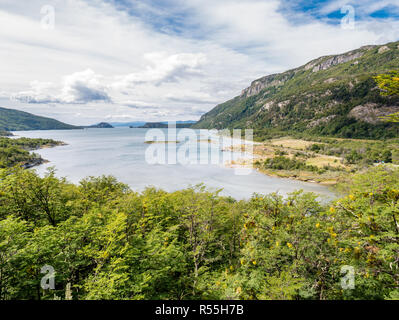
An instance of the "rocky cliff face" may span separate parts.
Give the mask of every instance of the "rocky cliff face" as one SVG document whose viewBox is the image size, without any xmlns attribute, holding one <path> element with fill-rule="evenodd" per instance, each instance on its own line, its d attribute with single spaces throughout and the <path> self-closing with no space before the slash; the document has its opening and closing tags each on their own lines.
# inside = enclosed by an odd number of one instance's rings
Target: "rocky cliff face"
<svg viewBox="0 0 399 320">
<path fill-rule="evenodd" d="M 312 70 L 312 72 L 317 72 L 323 70 L 327 70 L 334 66 L 352 61 L 362 57 L 366 52 L 376 47 L 374 46 L 365 46 L 361 48 L 344 54 L 334 56 L 322 57 L 314 60 L 310 62 L 304 66 L 296 69 L 291 70 L 281 74 L 274 74 L 263 77 L 252 82 L 250 86 L 242 91 L 241 97 L 250 97 L 259 94 L 261 91 L 270 87 L 275 87 L 283 85 L 287 81 L 291 78 L 298 72 L 302 70 Z M 358 60 L 354 63 L 357 64 Z M 327 81 L 332 80 L 328 79 Z"/>
<path fill-rule="evenodd" d="M 317 72 L 321 70 L 326 70 L 334 66 L 354 60 L 359 58 L 363 56 L 364 52 L 360 51 L 358 52 L 350 53 L 343 55 L 334 56 L 320 63 L 313 66 L 311 65 L 306 66 L 305 68 L 308 67 L 308 68 L 312 67 L 312 72 Z"/>
<path fill-rule="evenodd" d="M 243 90 L 241 94 L 241 97 L 250 97 L 258 94 L 264 89 L 271 87 L 279 86 L 284 84 L 289 78 L 289 75 L 274 74 L 272 75 L 266 76 L 257 80 L 253 81 L 251 84 L 251 86 Z"/>
</svg>

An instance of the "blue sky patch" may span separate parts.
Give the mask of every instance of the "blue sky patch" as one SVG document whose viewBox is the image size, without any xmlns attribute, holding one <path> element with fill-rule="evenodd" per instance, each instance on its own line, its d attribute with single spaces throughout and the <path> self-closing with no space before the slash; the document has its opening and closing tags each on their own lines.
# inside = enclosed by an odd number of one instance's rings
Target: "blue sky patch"
<svg viewBox="0 0 399 320">
<path fill-rule="evenodd" d="M 307 18 L 311 18 L 319 20 L 329 24 L 339 24 L 341 20 L 345 15 L 345 13 L 341 13 L 341 9 L 335 9 L 334 11 L 325 13 L 324 8 L 328 5 L 332 4 L 337 1 L 329 0 L 325 0 L 317 1 L 313 0 L 309 1 L 299 0 L 287 0 L 282 2 L 280 9 L 281 12 L 289 17 L 291 22 L 296 23 L 307 23 Z M 361 20 L 366 20 L 371 18 L 378 19 L 382 19 L 399 18 L 399 7 L 393 4 L 380 9 L 373 12 L 369 12 L 370 5 L 366 0 L 359 3 L 348 1 L 347 5 L 354 6 L 356 19 Z"/>
<path fill-rule="evenodd" d="M 374 18 L 384 19 L 391 18 L 399 18 L 399 7 L 391 5 L 383 8 L 377 11 L 373 12 L 370 16 Z"/>
</svg>

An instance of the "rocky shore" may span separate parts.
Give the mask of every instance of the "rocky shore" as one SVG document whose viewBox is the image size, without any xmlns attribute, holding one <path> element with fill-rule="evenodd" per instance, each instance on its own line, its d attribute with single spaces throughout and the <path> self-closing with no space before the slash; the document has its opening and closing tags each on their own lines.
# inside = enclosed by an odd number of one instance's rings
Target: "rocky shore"
<svg viewBox="0 0 399 320">
<path fill-rule="evenodd" d="M 40 155 L 36 154 L 35 154 L 37 157 L 23 164 L 21 167 L 25 169 L 30 169 L 37 166 L 41 165 L 45 163 L 49 163 L 49 161 L 45 159 L 43 159 Z M 53 143 L 43 145 L 38 148 L 29 150 L 29 151 L 33 151 L 42 149 L 53 148 L 59 146 L 65 146 L 68 144 L 67 143 L 60 141 L 56 141 Z"/>
</svg>

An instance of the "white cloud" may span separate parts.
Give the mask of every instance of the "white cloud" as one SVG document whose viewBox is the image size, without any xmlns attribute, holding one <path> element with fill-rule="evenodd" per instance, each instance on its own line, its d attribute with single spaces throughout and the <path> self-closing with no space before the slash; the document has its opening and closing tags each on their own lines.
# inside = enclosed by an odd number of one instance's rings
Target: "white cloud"
<svg viewBox="0 0 399 320">
<path fill-rule="evenodd" d="M 30 90 L 22 91 L 11 96 L 12 100 L 29 103 L 44 103 L 42 104 L 49 103 L 57 102 L 60 101 L 49 93 L 49 92 L 54 89 L 53 83 L 49 82 L 43 82 L 35 80 L 30 83 Z"/>
<path fill-rule="evenodd" d="M 37 104 L 41 103 L 76 104 L 85 104 L 98 101 L 111 102 L 111 100 L 107 92 L 105 87 L 101 82 L 102 76 L 95 74 L 92 70 L 88 69 L 87 70 L 74 73 L 65 77 L 62 84 L 61 93 L 57 94 L 50 93 L 56 91 L 56 86 L 50 82 L 41 82 L 36 80 L 31 82 L 29 90 L 19 92 L 19 93 L 12 95 L 12 99 L 17 101 Z"/>
<path fill-rule="evenodd" d="M 121 77 L 121 79 L 112 85 L 117 88 L 119 87 L 123 88 L 134 87 L 136 84 L 149 83 L 156 85 L 160 85 L 164 82 L 174 82 L 187 77 L 201 74 L 201 67 L 206 61 L 206 56 L 202 53 L 195 54 L 189 53 L 181 53 L 170 55 L 169 56 L 161 52 L 157 52 L 153 53 L 144 54 L 144 57 L 149 63 L 145 70 L 135 73 L 131 73 Z"/>
<path fill-rule="evenodd" d="M 1 74 L 0 87 L 5 97 L 17 92 L 14 96 L 18 102 L 2 100 L 2 104 L 44 115 L 51 115 L 64 121 L 80 124 L 99 122 L 109 115 L 131 116 L 133 120 L 167 120 L 198 119 L 199 113 L 210 109 L 215 105 L 235 96 L 255 78 L 301 65 L 322 55 L 344 52 L 368 44 L 378 44 L 399 39 L 399 22 L 393 19 L 383 20 L 372 19 L 357 21 L 356 30 L 342 30 L 339 25 L 328 24 L 301 13 L 284 14 L 281 10 L 284 0 L 249 0 L 245 1 L 231 0 L 171 0 L 155 6 L 153 1 L 123 1 L 134 6 L 135 17 L 104 0 L 71 0 L 67 1 L 49 0 L 45 3 L 55 7 L 55 30 L 45 30 L 40 27 L 42 1 L 36 0 L 25 1 L 1 0 L 0 5 L 0 68 Z M 359 11 L 370 12 L 389 4 L 398 4 L 398 0 L 392 1 L 376 1 L 366 0 L 359 4 Z M 348 2 L 338 0 L 320 10 L 327 14 Z M 302 23 L 294 23 L 290 19 L 294 14 Z"/>
<path fill-rule="evenodd" d="M 214 98 L 208 93 L 202 92 L 184 91 L 180 91 L 178 92 L 170 93 L 166 94 L 165 98 L 170 101 L 175 102 L 191 103 L 200 104 L 214 104 L 218 102 L 215 98 Z"/>
<path fill-rule="evenodd" d="M 111 100 L 105 88 L 101 83 L 102 76 L 95 74 L 92 70 L 88 69 L 82 72 L 78 72 L 65 77 L 62 92 L 60 97 L 60 101 L 66 103 L 86 103 L 96 101 L 111 101 Z"/>
</svg>

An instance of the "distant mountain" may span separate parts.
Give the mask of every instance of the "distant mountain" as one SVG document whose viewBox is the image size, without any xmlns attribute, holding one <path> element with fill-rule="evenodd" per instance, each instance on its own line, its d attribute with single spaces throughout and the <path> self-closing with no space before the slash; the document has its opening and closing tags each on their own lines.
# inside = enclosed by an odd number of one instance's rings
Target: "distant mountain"
<svg viewBox="0 0 399 320">
<path fill-rule="evenodd" d="M 188 120 L 184 120 L 182 121 L 176 121 L 176 124 L 193 124 L 197 122 L 198 121 Z M 165 123 L 167 124 L 170 122 L 166 121 L 161 123 Z"/>
<path fill-rule="evenodd" d="M 110 124 L 105 122 L 101 122 L 101 123 L 89 126 L 86 128 L 115 128 Z"/>
<path fill-rule="evenodd" d="M 168 122 L 167 121 L 159 122 L 149 122 L 141 121 L 138 121 L 134 122 L 111 122 L 110 124 L 114 126 L 115 127 L 124 127 L 137 128 L 145 126 L 148 123 L 155 123 L 168 124 Z M 193 124 L 197 122 L 198 121 L 188 120 L 186 121 L 176 121 L 176 124 Z"/>
<path fill-rule="evenodd" d="M 376 138 L 399 137 L 399 125 L 382 123 L 378 117 L 399 111 L 399 97 L 382 97 L 372 76 L 395 69 L 399 69 L 399 42 L 376 46 L 367 46 L 342 54 L 322 57 L 314 60 L 301 67 L 278 74 L 269 75 L 254 81 L 251 86 L 242 91 L 241 95 L 219 105 L 201 117 L 200 121 L 192 127 L 197 128 L 253 128 L 257 132 L 284 131 L 303 132 L 311 134 L 358 138 Z"/>
<path fill-rule="evenodd" d="M 168 122 L 148 122 L 143 125 L 138 128 L 168 128 L 169 124 Z M 197 123 L 194 121 L 176 121 L 176 127 L 179 128 L 190 128 L 193 124 Z"/>
<path fill-rule="evenodd" d="M 0 131 L 11 131 L 34 130 L 51 130 L 74 129 L 78 129 L 81 127 L 78 127 L 63 123 L 54 119 L 38 116 L 29 113 L 11 109 L 0 108 Z"/>
<path fill-rule="evenodd" d="M 110 122 L 111 125 L 115 127 L 133 127 L 133 128 L 142 126 L 147 122 L 143 121 L 136 121 L 134 122 Z"/>
</svg>

